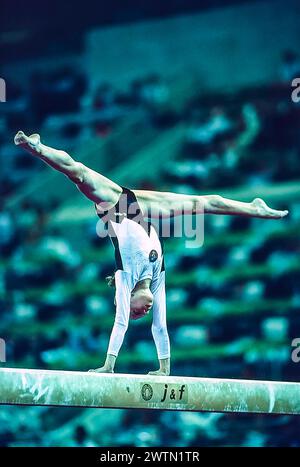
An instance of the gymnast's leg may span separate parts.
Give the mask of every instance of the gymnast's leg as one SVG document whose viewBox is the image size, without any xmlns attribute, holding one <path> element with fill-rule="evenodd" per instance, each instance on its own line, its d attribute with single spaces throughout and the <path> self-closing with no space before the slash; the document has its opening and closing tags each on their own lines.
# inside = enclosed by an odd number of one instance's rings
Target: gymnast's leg
<svg viewBox="0 0 300 467">
<path fill-rule="evenodd" d="M 104 210 L 116 204 L 122 191 L 121 187 L 112 181 L 81 163 L 74 160 L 69 154 L 62 150 L 55 149 L 47 146 L 41 143 L 39 134 L 34 134 L 30 136 L 26 136 L 23 132 L 19 131 L 16 135 L 14 140 L 15 144 L 20 146 L 33 155 L 39 158 L 55 169 L 61 172 L 69 178 L 87 198 L 101 206 Z"/>
<path fill-rule="evenodd" d="M 280 219 L 288 214 L 288 211 L 282 211 L 269 208 L 264 201 L 258 198 L 249 203 L 231 200 L 218 195 L 197 196 L 155 191 L 133 190 L 145 216 L 150 212 L 151 217 L 168 217 L 172 215 L 198 214 L 203 213 L 217 214 L 240 215 L 270 219 Z M 38 157 L 55 169 L 65 174 L 70 180 L 74 182 L 82 193 L 88 198 L 97 204 L 101 203 L 103 210 L 116 205 L 122 191 L 121 187 L 112 181 L 81 163 L 73 160 L 71 156 L 64 151 L 54 149 L 44 145 L 40 142 L 40 138 L 38 134 L 34 134 L 28 137 L 22 132 L 18 132 L 15 137 L 15 144 L 19 145 L 32 154 Z"/>
<path fill-rule="evenodd" d="M 270 208 L 262 199 L 256 198 L 251 203 L 242 202 L 224 198 L 218 195 L 209 195 L 201 196 L 142 190 L 133 190 L 141 208 L 145 216 L 151 218 L 165 217 L 195 214 L 212 214 L 235 215 L 242 215 L 250 217 L 255 217 L 269 219 L 280 219 L 284 217 L 288 214 L 287 210 L 282 211 Z"/>
</svg>

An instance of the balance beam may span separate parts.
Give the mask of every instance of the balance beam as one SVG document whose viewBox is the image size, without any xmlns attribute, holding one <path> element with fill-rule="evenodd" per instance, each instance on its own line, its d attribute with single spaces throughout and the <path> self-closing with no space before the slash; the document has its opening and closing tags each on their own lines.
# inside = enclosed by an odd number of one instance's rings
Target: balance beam
<svg viewBox="0 0 300 467">
<path fill-rule="evenodd" d="M 0 404 L 56 406 L 155 409 L 194 411 L 232 412 L 278 414 L 300 414 L 300 383 L 280 382 L 253 380 L 220 379 L 170 376 L 162 377 L 146 375 L 112 374 L 102 374 L 83 372 L 0 368 Z"/>
</svg>

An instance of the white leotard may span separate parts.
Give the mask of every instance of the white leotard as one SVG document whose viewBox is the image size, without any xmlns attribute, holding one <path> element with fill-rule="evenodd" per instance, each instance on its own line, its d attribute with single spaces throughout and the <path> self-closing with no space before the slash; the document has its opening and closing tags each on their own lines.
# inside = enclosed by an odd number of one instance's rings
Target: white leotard
<svg viewBox="0 0 300 467">
<path fill-rule="evenodd" d="M 150 289 L 153 295 L 153 302 L 152 311 L 153 315 L 152 332 L 159 359 L 170 358 L 170 347 L 166 321 L 165 271 L 163 254 L 160 240 L 154 227 L 151 223 L 144 220 L 135 196 L 133 192 L 123 187 L 123 191 L 116 206 L 104 212 L 96 206 L 97 212 L 99 216 L 105 224 L 115 249 L 116 270 L 115 274 L 116 294 L 116 313 L 115 320 L 109 343 L 108 353 L 117 356 L 121 347 L 128 326 L 130 314 L 130 301 L 131 293 L 137 283 L 145 279 L 151 279 Z"/>
</svg>

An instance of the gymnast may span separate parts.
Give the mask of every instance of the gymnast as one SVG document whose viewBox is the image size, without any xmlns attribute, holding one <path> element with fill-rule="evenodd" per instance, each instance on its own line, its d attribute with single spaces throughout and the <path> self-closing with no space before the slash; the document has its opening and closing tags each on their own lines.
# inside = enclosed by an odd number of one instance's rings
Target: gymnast
<svg viewBox="0 0 300 467">
<path fill-rule="evenodd" d="M 91 371 L 102 373 L 113 373 L 116 360 L 129 324 L 129 319 L 140 319 L 152 311 L 153 320 L 151 328 L 159 362 L 159 369 L 148 373 L 153 375 L 166 376 L 170 375 L 170 346 L 166 321 L 165 273 L 163 253 L 159 237 L 153 224 L 153 219 L 196 214 L 208 214 L 239 215 L 269 219 L 280 219 L 286 216 L 289 212 L 272 209 L 261 199 L 257 198 L 249 203 L 231 200 L 218 195 L 190 195 L 165 192 L 130 189 L 123 187 L 74 159 L 65 151 L 52 148 L 42 144 L 38 133 L 27 136 L 20 130 L 15 137 L 14 142 L 55 169 L 67 176 L 89 200 L 95 204 L 97 214 L 105 224 L 115 249 L 116 271 L 111 281 L 115 286 L 115 298 L 116 314 L 104 365 Z"/>
</svg>

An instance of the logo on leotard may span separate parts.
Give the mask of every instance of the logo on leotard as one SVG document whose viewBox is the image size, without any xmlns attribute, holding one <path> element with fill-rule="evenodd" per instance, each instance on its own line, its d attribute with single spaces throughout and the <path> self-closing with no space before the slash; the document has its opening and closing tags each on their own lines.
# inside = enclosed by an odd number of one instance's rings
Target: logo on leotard
<svg viewBox="0 0 300 467">
<path fill-rule="evenodd" d="M 152 385 L 146 384 L 145 383 L 142 387 L 141 392 L 142 398 L 146 401 L 152 400 L 151 399 L 153 395 L 153 390 L 151 386 Z"/>
<path fill-rule="evenodd" d="M 155 262 L 157 260 L 158 256 L 158 254 L 156 250 L 151 250 L 149 254 L 149 261 L 151 262 Z"/>
</svg>

